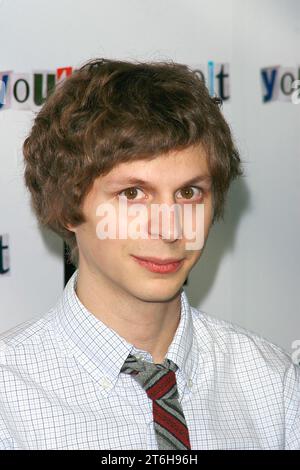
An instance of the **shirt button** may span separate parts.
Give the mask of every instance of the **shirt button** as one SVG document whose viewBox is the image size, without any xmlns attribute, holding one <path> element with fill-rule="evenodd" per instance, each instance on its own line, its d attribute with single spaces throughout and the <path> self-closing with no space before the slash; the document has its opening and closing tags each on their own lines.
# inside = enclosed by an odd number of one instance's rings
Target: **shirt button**
<svg viewBox="0 0 300 470">
<path fill-rule="evenodd" d="M 104 389 L 108 389 L 110 388 L 112 384 L 110 380 L 108 378 L 104 377 L 103 376 L 100 380 L 100 384 Z"/>
<path fill-rule="evenodd" d="M 192 388 L 193 384 L 192 380 L 190 378 L 188 381 L 188 387 L 191 388 Z"/>
</svg>

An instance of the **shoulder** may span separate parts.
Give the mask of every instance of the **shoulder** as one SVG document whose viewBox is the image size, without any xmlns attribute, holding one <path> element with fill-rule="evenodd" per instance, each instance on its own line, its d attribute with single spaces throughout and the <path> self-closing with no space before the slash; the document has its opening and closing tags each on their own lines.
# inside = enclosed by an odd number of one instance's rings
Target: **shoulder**
<svg viewBox="0 0 300 470">
<path fill-rule="evenodd" d="M 40 335 L 47 334 L 48 329 L 51 324 L 51 320 L 53 309 L 52 309 L 44 315 L 32 318 L 32 319 L 25 321 L 8 330 L 4 332 L 0 333 L 0 341 L 12 347 L 17 347 L 22 344 L 29 342 L 30 343 L 39 341 Z"/>
<path fill-rule="evenodd" d="M 54 356 L 56 354 L 55 337 L 53 334 L 52 321 L 52 309 L 43 316 L 37 317 L 19 324 L 11 329 L 0 334 L 0 449 L 18 449 L 18 444 L 14 437 L 18 434 L 18 424 L 23 422 L 20 413 L 24 413 L 41 398 L 37 396 L 44 379 L 47 380 L 49 365 L 55 366 L 56 362 Z M 20 410 L 20 403 L 23 404 Z M 46 369 L 47 374 L 43 373 Z"/>
<path fill-rule="evenodd" d="M 272 369 L 282 375 L 293 363 L 290 354 L 281 347 L 270 341 L 264 337 L 256 333 L 231 322 L 219 319 L 197 308 L 191 307 L 195 331 L 200 347 L 214 352 L 218 351 L 224 355 L 230 360 L 236 363 L 243 363 L 245 366 L 253 364 L 255 368 L 265 368 Z"/>
<path fill-rule="evenodd" d="M 51 356 L 52 352 L 57 348 L 53 327 L 53 319 L 54 309 L 50 309 L 46 314 L 21 323 L 7 331 L 0 334 L 0 370 L 1 374 L 21 370 L 30 373 L 30 369 L 34 370 L 41 361 L 45 358 Z"/>
</svg>

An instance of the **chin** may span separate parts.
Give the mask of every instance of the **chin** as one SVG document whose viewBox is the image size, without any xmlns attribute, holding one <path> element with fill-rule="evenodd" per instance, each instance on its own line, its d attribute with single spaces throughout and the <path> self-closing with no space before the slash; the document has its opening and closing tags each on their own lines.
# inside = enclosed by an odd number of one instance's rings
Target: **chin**
<svg viewBox="0 0 300 470">
<path fill-rule="evenodd" d="M 183 284 L 184 280 L 182 282 L 175 285 L 169 285 L 165 283 L 160 282 L 159 285 L 155 285 L 155 283 L 149 283 L 149 287 L 146 287 L 144 282 L 140 290 L 135 295 L 142 300 L 148 302 L 166 302 L 170 301 L 180 294 L 181 288 Z"/>
</svg>

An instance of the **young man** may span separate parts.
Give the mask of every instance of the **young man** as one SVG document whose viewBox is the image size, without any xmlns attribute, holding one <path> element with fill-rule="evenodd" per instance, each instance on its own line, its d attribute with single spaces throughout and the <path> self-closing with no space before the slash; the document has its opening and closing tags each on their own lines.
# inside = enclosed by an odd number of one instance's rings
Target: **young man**
<svg viewBox="0 0 300 470">
<path fill-rule="evenodd" d="M 0 423 L 0 444 L 3 449 L 300 449 L 299 369 L 283 351 L 266 340 L 229 323 L 211 317 L 190 305 L 182 285 L 201 256 L 212 224 L 223 215 L 226 194 L 232 180 L 242 174 L 241 162 L 228 126 L 221 113 L 218 100 L 209 96 L 206 86 L 196 74 L 186 66 L 174 63 L 136 63 L 99 59 L 87 63 L 56 87 L 37 116 L 30 134 L 24 142 L 25 178 L 39 222 L 62 236 L 69 246 L 70 258 L 77 267 L 57 304 L 42 317 L 27 322 L 2 335 Z M 190 223 L 202 243 L 190 246 L 191 238 L 179 226 Z M 155 207 L 177 207 L 178 212 L 168 212 L 163 223 L 151 210 Z M 107 207 L 109 235 L 101 222 Z M 138 208 L 143 237 L 134 224 Z M 127 222 L 125 237 L 119 233 Z"/>
</svg>

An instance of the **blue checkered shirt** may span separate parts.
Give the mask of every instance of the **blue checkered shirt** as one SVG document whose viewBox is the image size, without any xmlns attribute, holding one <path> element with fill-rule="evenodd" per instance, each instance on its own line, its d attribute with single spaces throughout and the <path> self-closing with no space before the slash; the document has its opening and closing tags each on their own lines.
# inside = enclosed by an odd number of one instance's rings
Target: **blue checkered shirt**
<svg viewBox="0 0 300 470">
<path fill-rule="evenodd" d="M 129 353 L 153 362 L 151 354 L 133 346 L 89 312 L 75 294 L 78 269 L 70 279 L 56 305 L 44 315 L 24 323 L 0 335 L 0 449 L 89 449 L 128 450 L 132 449 L 157 450 L 151 400 L 137 382 L 128 374 L 121 374 L 120 370 Z M 266 340 L 237 326 L 213 317 L 191 306 L 182 287 L 180 322 L 166 356 L 178 365 L 176 373 L 179 396 L 189 430 L 191 449 L 300 449 L 300 413 L 299 368 L 284 351 Z"/>
</svg>

